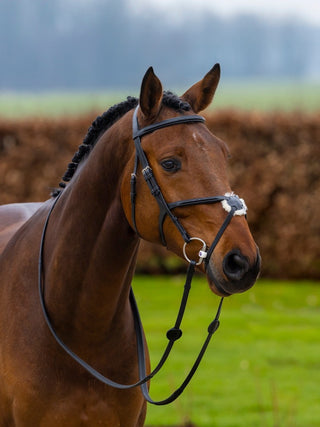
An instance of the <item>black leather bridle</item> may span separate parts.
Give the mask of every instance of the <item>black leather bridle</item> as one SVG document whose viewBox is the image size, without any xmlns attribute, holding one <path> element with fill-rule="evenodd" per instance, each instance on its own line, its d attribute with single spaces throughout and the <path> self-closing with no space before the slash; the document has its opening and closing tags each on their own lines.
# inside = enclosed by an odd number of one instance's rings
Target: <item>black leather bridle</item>
<svg viewBox="0 0 320 427">
<path fill-rule="evenodd" d="M 132 221 L 137 234 L 135 215 L 136 181 L 138 164 L 141 163 L 142 173 L 149 187 L 152 194 L 156 199 L 160 208 L 159 221 L 159 231 L 162 243 L 166 245 L 163 229 L 163 225 L 166 215 L 170 218 L 181 234 L 184 240 L 183 253 L 189 263 L 186 280 L 179 310 L 174 326 L 167 333 L 168 342 L 162 357 L 154 370 L 147 376 L 143 329 L 139 313 L 132 289 L 130 291 L 130 299 L 133 315 L 136 335 L 139 371 L 139 381 L 133 384 L 120 384 L 106 377 L 97 371 L 77 355 L 60 339 L 55 330 L 47 310 L 44 298 L 44 291 L 45 275 L 43 258 L 45 237 L 51 214 L 62 193 L 61 191 L 53 202 L 46 219 L 43 230 L 40 245 L 38 269 L 38 284 L 40 301 L 44 317 L 49 329 L 56 341 L 65 352 L 91 375 L 106 385 L 119 389 L 125 390 L 140 386 L 145 399 L 150 403 L 157 405 L 163 405 L 173 402 L 183 391 L 190 381 L 199 365 L 206 350 L 212 336 L 219 326 L 219 320 L 223 299 L 221 298 L 215 317 L 208 327 L 208 334 L 196 359 L 189 373 L 181 386 L 166 399 L 159 401 L 155 401 L 150 397 L 147 384 L 160 370 L 169 356 L 174 344 L 182 335 L 181 324 L 186 306 L 196 265 L 200 265 L 204 261 L 207 268 L 211 254 L 234 215 L 246 215 L 246 207 L 244 201 L 232 193 L 221 196 L 217 196 L 184 200 L 170 203 L 166 202 L 153 174 L 146 155 L 141 147 L 141 138 L 145 135 L 166 127 L 179 124 L 197 123 L 203 123 L 206 119 L 197 115 L 180 116 L 165 120 L 140 129 L 138 123 L 137 116 L 138 106 L 133 115 L 133 137 L 136 150 L 134 170 L 131 176 Z M 174 208 L 193 205 L 214 203 L 221 202 L 223 207 L 228 213 L 213 242 L 208 249 L 203 239 L 196 237 L 190 237 L 177 218 L 172 212 Z M 199 254 L 199 260 L 189 260 L 186 251 L 186 246 L 193 240 L 201 241 L 202 247 Z"/>
<path fill-rule="evenodd" d="M 205 259 L 205 265 L 207 266 L 211 255 L 226 228 L 234 215 L 246 215 L 246 206 L 243 200 L 233 193 L 228 193 L 222 196 L 214 196 L 202 198 L 196 198 L 167 203 L 156 180 L 145 153 L 142 148 L 141 141 L 142 137 L 155 131 L 160 129 L 179 124 L 204 123 L 205 119 L 201 116 L 197 115 L 191 115 L 179 116 L 162 121 L 139 129 L 138 119 L 137 117 L 139 106 L 134 111 L 132 124 L 135 147 L 135 156 L 134 169 L 131 175 L 131 208 L 132 212 L 131 216 L 134 229 L 139 234 L 136 223 L 135 213 L 137 168 L 140 161 L 143 176 L 152 194 L 155 198 L 159 206 L 159 218 L 158 223 L 161 240 L 163 245 L 166 246 L 166 241 L 163 229 L 164 221 L 167 215 L 179 231 L 185 243 L 183 248 L 183 252 L 186 259 L 190 261 L 186 254 L 186 246 L 192 240 L 199 240 L 203 244 L 197 265 L 201 264 L 202 260 Z M 190 237 L 188 233 L 179 221 L 177 217 L 172 213 L 172 209 L 188 206 L 204 204 L 213 204 L 218 202 L 225 202 L 224 208 L 229 211 L 228 215 L 207 252 L 205 243 L 201 238 L 195 237 Z"/>
</svg>

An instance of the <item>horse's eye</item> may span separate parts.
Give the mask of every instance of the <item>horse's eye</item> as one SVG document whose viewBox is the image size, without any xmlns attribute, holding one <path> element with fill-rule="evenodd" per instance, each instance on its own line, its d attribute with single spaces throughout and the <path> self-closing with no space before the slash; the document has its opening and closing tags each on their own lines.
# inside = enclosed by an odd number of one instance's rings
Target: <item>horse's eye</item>
<svg viewBox="0 0 320 427">
<path fill-rule="evenodd" d="M 161 164 L 162 168 L 166 171 L 170 172 L 174 172 L 178 171 L 181 167 L 181 164 L 179 160 L 175 159 L 166 159 L 161 162 Z"/>
</svg>

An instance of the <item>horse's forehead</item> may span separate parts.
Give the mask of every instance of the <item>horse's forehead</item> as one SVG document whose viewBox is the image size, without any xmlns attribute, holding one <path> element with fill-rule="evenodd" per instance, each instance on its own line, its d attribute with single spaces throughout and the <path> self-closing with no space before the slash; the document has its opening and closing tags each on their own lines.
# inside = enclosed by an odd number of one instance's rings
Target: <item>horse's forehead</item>
<svg viewBox="0 0 320 427">
<path fill-rule="evenodd" d="M 147 142 L 145 148 L 150 160 L 157 161 L 162 158 L 173 156 L 177 156 L 186 161 L 194 166 L 189 170 L 189 174 L 193 172 L 197 174 L 201 170 L 214 174 L 218 174 L 225 169 L 228 150 L 223 142 L 213 134 L 204 126 L 188 125 L 176 126 L 161 130 L 155 139 L 150 136 L 151 145 L 149 149 Z M 163 130 L 164 132 L 160 135 Z"/>
<path fill-rule="evenodd" d="M 186 130 L 190 131 L 181 135 L 184 142 L 187 150 L 190 150 L 192 155 L 200 154 L 204 152 L 207 154 L 211 153 L 216 156 L 218 154 L 223 153 L 224 149 L 223 148 L 225 144 L 218 138 L 209 131 L 209 129 L 204 126 L 191 127 Z"/>
<path fill-rule="evenodd" d="M 213 134 L 211 132 L 204 123 L 186 123 L 184 124 L 177 124 L 173 126 L 169 126 L 145 136 L 142 140 L 142 144 L 148 153 L 153 156 L 160 156 L 164 154 L 180 154 L 184 153 L 187 156 L 192 155 L 195 159 L 198 155 L 200 161 L 203 154 L 211 157 L 218 158 L 222 161 L 227 157 L 228 150 L 225 143 L 218 138 Z M 167 109 L 167 114 L 160 118 L 163 120 L 173 118 L 172 115 L 171 110 Z"/>
<path fill-rule="evenodd" d="M 202 124 L 194 124 L 179 124 L 175 126 L 171 126 L 167 128 L 162 129 L 159 133 L 154 134 L 155 138 L 154 139 L 155 144 L 161 143 L 162 145 L 167 144 L 173 146 L 177 145 L 181 145 L 208 144 L 219 145 L 219 141 L 217 139 L 210 131 L 207 127 Z"/>
</svg>

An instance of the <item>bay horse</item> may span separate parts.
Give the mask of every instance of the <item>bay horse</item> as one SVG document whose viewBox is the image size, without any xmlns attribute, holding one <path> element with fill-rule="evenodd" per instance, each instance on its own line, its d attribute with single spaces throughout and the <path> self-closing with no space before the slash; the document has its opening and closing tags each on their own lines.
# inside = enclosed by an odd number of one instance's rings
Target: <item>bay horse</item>
<svg viewBox="0 0 320 427">
<path fill-rule="evenodd" d="M 260 255 L 246 222 L 244 202 L 232 193 L 227 178 L 226 166 L 228 153 L 226 145 L 209 131 L 199 113 L 211 103 L 220 77 L 220 67 L 217 63 L 207 74 L 180 97 L 162 90 L 162 84 L 150 66 L 142 81 L 139 99 L 131 98 L 111 108 L 95 120 L 69 166 L 60 188 L 44 203 L 4 205 L 0 209 L 0 426 L 42 427 L 110 426 L 137 427 L 145 424 L 146 402 L 140 388 L 118 389 L 99 381 L 73 359 L 59 344 L 48 326 L 47 315 L 55 332 L 70 349 L 98 372 L 122 384 L 137 383 L 139 374 L 135 320 L 130 299 L 132 282 L 140 239 L 163 245 L 180 257 L 184 257 L 206 275 L 211 289 L 217 295 L 226 296 L 247 290 L 254 284 L 260 269 Z M 145 345 L 144 350 L 149 373 L 148 351 Z M 44 294 L 39 297 L 38 283 Z"/>
</svg>

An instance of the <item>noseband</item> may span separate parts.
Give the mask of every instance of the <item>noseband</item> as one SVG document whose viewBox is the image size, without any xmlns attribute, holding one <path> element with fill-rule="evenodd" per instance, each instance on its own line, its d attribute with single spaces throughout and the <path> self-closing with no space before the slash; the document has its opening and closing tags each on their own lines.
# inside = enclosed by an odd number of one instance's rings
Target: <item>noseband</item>
<svg viewBox="0 0 320 427">
<path fill-rule="evenodd" d="M 157 405 L 163 405 L 173 402 L 184 390 L 192 378 L 200 363 L 213 334 L 218 328 L 223 298 L 221 298 L 215 317 L 208 327 L 208 334 L 190 371 L 182 385 L 167 398 L 160 401 L 155 401 L 150 397 L 147 384 L 160 370 L 169 356 L 174 344 L 182 335 L 181 324 L 186 306 L 196 265 L 200 265 L 204 260 L 207 269 L 210 257 L 224 232 L 234 215 L 246 215 L 246 206 L 244 201 L 231 192 L 221 196 L 190 199 L 167 203 L 154 176 L 146 155 L 141 147 L 141 137 L 160 129 L 179 124 L 202 123 L 206 120 L 198 115 L 179 116 L 156 123 L 140 129 L 137 118 L 138 106 L 133 114 L 133 137 L 136 149 L 134 170 L 131 176 L 131 188 L 132 222 L 135 229 L 138 234 L 135 216 L 136 184 L 138 164 L 141 163 L 142 173 L 152 194 L 155 198 L 159 206 L 159 231 L 162 243 L 166 245 L 163 227 L 164 221 L 167 215 L 179 231 L 184 241 L 183 253 L 189 264 L 181 302 L 176 321 L 173 327 L 167 331 L 168 342 L 162 357 L 153 371 L 148 376 L 146 366 L 143 329 L 139 313 L 132 289 L 130 291 L 130 301 L 132 309 L 136 334 L 139 371 L 139 381 L 133 384 L 120 384 L 104 376 L 73 352 L 58 336 L 53 326 L 47 310 L 44 298 L 45 286 L 44 288 L 45 276 L 43 257 L 45 237 L 51 214 L 62 193 L 61 191 L 54 201 L 47 216 L 43 230 L 40 245 L 38 269 L 38 284 L 40 301 L 44 317 L 48 327 L 54 338 L 61 348 L 75 361 L 80 365 L 91 375 L 104 384 L 115 388 L 125 390 L 140 386 L 145 399 L 150 403 Z M 172 212 L 174 208 L 204 204 L 210 204 L 220 202 L 228 214 L 217 233 L 209 249 L 204 240 L 198 237 L 190 237 L 176 216 Z M 195 240 L 202 244 L 198 260 L 189 259 L 186 249 L 188 244 Z"/>
</svg>

